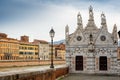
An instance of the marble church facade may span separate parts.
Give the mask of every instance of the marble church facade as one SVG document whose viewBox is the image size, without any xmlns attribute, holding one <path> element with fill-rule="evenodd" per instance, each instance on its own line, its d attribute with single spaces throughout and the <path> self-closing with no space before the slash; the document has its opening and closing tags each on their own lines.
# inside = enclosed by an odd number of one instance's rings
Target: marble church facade
<svg viewBox="0 0 120 80">
<path fill-rule="evenodd" d="M 74 33 L 69 34 L 69 26 L 67 25 L 65 29 L 66 43 L 66 60 L 67 64 L 69 67 L 69 72 L 72 73 L 90 73 L 114 74 L 118 74 L 119 72 L 118 73 L 117 54 L 118 41 L 117 34 L 117 28 L 116 23 L 113 27 L 113 32 L 111 33 L 108 32 L 108 27 L 106 21 L 106 17 L 104 13 L 101 14 L 101 26 L 99 29 L 96 25 L 94 21 L 94 15 L 92 6 L 90 6 L 89 9 L 89 17 L 87 25 L 84 27 L 83 28 L 82 18 L 80 13 L 78 13 L 77 18 L 77 27 Z"/>
</svg>

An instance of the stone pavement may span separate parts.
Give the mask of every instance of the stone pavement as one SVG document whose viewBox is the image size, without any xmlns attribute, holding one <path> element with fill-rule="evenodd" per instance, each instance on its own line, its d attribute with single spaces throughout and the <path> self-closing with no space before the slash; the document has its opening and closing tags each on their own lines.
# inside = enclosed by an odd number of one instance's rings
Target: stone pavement
<svg viewBox="0 0 120 80">
<path fill-rule="evenodd" d="M 26 73 L 38 71 L 44 71 L 50 69 L 50 65 L 45 65 L 47 66 L 33 66 L 23 67 L 19 67 L 5 68 L 0 68 L 0 77 L 2 76 L 6 76 L 9 75 L 7 76 L 11 75 L 23 73 Z M 65 67 L 67 65 L 54 65 L 55 68 Z"/>
<path fill-rule="evenodd" d="M 120 80 L 120 76 L 106 76 L 100 75 L 102 76 L 98 75 L 92 75 L 78 74 L 69 74 L 69 75 L 61 79 L 58 80 Z"/>
</svg>

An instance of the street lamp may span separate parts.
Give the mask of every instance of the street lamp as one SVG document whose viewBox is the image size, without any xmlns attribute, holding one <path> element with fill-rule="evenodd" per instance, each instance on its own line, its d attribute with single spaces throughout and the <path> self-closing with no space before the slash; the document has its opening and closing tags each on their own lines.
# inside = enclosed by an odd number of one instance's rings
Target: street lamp
<svg viewBox="0 0 120 80">
<path fill-rule="evenodd" d="M 55 34 L 54 30 L 52 29 L 54 28 L 52 28 L 49 33 L 51 38 L 51 63 L 50 68 L 54 68 L 53 59 L 53 38 Z"/>
</svg>

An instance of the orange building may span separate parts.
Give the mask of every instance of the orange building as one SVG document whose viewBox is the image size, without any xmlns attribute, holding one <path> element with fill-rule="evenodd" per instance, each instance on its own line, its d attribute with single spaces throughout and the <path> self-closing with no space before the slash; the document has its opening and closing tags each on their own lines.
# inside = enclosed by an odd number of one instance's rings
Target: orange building
<svg viewBox="0 0 120 80">
<path fill-rule="evenodd" d="M 66 53 L 65 48 L 65 44 L 61 43 L 62 44 L 54 45 L 55 49 L 55 58 L 58 59 L 65 59 L 65 51 Z"/>
<path fill-rule="evenodd" d="M 8 39 L 7 34 L 4 33 L 0 33 L 0 60 L 15 60 L 19 58 L 19 44 L 17 39 L 9 38 Z"/>
<path fill-rule="evenodd" d="M 29 36 L 21 36 L 21 39 L 19 40 L 11 38 L 9 38 L 8 39 L 7 34 L 3 33 L 0 33 L 0 60 L 31 60 L 35 59 L 46 60 L 50 60 L 51 56 L 51 44 L 50 46 L 49 42 L 42 40 L 34 40 L 34 42 L 29 42 Z M 53 48 L 53 58 L 56 59 L 65 59 L 65 44 L 62 44 L 62 43 L 58 45 L 54 45 Z"/>
<path fill-rule="evenodd" d="M 21 36 L 21 40 L 13 39 L 14 38 L 9 38 L 8 39 L 7 34 L 3 33 L 0 33 L 0 60 L 19 60 L 23 59 L 21 60 L 26 59 L 38 59 L 38 52 L 39 54 L 38 48 L 39 46 L 35 44 L 29 42 L 29 37 L 27 36 Z"/>
</svg>

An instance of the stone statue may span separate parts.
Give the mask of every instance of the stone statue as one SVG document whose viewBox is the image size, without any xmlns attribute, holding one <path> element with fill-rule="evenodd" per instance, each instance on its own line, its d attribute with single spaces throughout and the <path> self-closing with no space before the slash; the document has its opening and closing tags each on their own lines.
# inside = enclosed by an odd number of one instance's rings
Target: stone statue
<svg viewBox="0 0 120 80">
<path fill-rule="evenodd" d="M 102 13 L 101 16 L 101 23 L 102 25 L 106 24 L 106 19 L 105 14 Z"/>
<path fill-rule="evenodd" d="M 77 24 L 80 25 L 82 24 L 82 18 L 80 12 L 79 12 L 77 16 Z"/>
<path fill-rule="evenodd" d="M 93 18 L 93 9 L 91 5 L 89 8 L 89 20 L 93 20 L 94 16 Z"/>
</svg>

